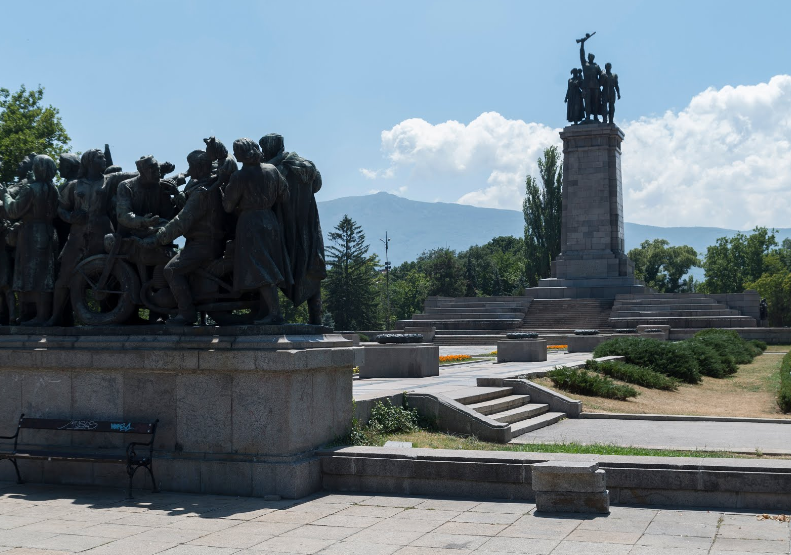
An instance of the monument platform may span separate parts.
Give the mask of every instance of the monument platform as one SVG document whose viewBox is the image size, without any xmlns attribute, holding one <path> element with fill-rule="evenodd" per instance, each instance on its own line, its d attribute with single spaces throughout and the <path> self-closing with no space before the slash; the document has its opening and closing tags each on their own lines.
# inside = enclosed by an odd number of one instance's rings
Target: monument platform
<svg viewBox="0 0 791 555">
<path fill-rule="evenodd" d="M 160 487 L 164 490 L 253 496 L 277 495 L 290 498 L 300 498 L 321 488 L 321 474 L 314 450 L 349 431 L 352 412 L 352 370 L 356 348 L 351 341 L 318 326 L 270 326 L 170 328 L 162 326 L 133 326 L 113 328 L 0 328 L 0 435 L 13 435 L 19 416 L 81 420 L 158 421 L 153 469 Z M 123 487 L 127 478 L 124 465 L 38 461 L 19 461 L 25 481 Z M 35 446 L 117 450 L 123 447 L 119 440 L 96 437 L 91 433 L 42 433 L 26 435 Z M 0 462 L 0 480 L 14 478 L 12 464 Z M 136 474 L 134 487 L 152 487 L 148 475 Z"/>
</svg>

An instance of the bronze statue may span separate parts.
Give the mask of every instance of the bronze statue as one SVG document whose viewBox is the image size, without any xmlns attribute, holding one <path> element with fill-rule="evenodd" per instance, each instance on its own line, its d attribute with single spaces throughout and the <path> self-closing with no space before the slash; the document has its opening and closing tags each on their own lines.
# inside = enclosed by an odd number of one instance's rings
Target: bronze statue
<svg viewBox="0 0 791 555">
<path fill-rule="evenodd" d="M 161 179 L 160 172 L 160 165 L 153 156 L 143 156 L 136 163 L 139 175 L 131 179 L 121 182 L 117 189 L 116 210 L 119 231 L 123 237 L 134 236 L 142 238 L 156 233 L 154 228 L 162 225 L 173 218 L 184 204 L 185 200 L 183 194 L 179 192 L 174 181 Z"/>
<path fill-rule="evenodd" d="M 568 81 L 567 92 L 564 101 L 567 105 L 567 113 L 566 120 L 575 124 L 581 121 L 584 117 L 584 110 L 581 87 L 582 82 L 580 69 L 575 68 L 570 71 L 572 76 Z"/>
<path fill-rule="evenodd" d="M 284 149 L 284 138 L 278 134 L 268 134 L 261 138 L 259 143 L 267 163 L 276 166 L 281 174 L 288 181 L 289 199 L 276 205 L 283 227 L 283 238 L 290 262 L 293 283 L 282 288 L 284 294 L 297 306 L 304 302 L 308 302 L 309 324 L 321 325 L 321 282 L 326 276 L 323 238 L 315 196 L 322 186 L 321 175 L 312 162 Z"/>
<path fill-rule="evenodd" d="M 258 324 L 282 324 L 277 291 L 278 287 L 288 287 L 292 285 L 289 260 L 283 243 L 280 225 L 273 209 L 275 203 L 288 201 L 289 193 L 287 182 L 273 165 L 262 163 L 262 154 L 258 145 L 251 139 L 243 138 L 233 142 L 234 156 L 244 165 L 231 176 L 225 191 L 223 206 L 226 212 L 236 212 L 238 216 L 235 237 L 234 270 L 234 288 L 238 291 L 258 291 L 260 295 L 260 305 L 254 321 Z"/>
<path fill-rule="evenodd" d="M 224 244 L 224 214 L 218 177 L 212 175 L 212 162 L 205 151 L 195 150 L 187 157 L 189 181 L 184 191 L 186 203 L 179 213 L 165 225 L 157 230 L 156 235 L 148 239 L 161 245 L 171 244 L 178 236 L 184 236 L 186 240 L 184 247 L 164 266 L 164 276 L 177 303 L 179 315 L 166 321 L 171 325 L 192 325 L 197 320 L 197 313 L 187 277 L 199 268 L 206 267 L 216 259 L 222 256 Z"/>
<path fill-rule="evenodd" d="M 59 257 L 60 269 L 55 286 L 52 316 L 46 325 L 59 325 L 68 301 L 69 286 L 74 269 L 84 259 L 104 252 L 104 236 L 115 231 L 111 217 L 111 200 L 119 182 L 128 179 L 134 178 L 138 174 L 117 172 L 106 174 L 106 155 L 99 149 L 92 149 L 84 152 L 80 159 L 79 177 L 67 183 L 60 191 L 58 213 L 61 221 L 69 224 L 68 237 Z"/>
<path fill-rule="evenodd" d="M 580 44 L 580 59 L 583 74 L 582 89 L 584 104 L 586 115 L 586 120 L 590 121 L 592 115 L 595 122 L 599 122 L 598 116 L 600 109 L 600 84 L 599 80 L 601 72 L 600 66 L 594 62 L 595 57 L 591 52 L 585 57 L 585 42 L 594 34 L 586 34 L 586 37 L 577 40 Z"/>
<path fill-rule="evenodd" d="M 612 65 L 609 62 L 605 64 L 605 72 L 601 73 L 600 80 L 602 87 L 601 111 L 605 123 L 613 123 L 615 109 L 616 95 L 618 100 L 620 100 L 620 91 L 618 81 L 618 75 L 611 72 Z"/>
<path fill-rule="evenodd" d="M 20 185 L 14 199 L 5 187 L 0 186 L 5 210 L 10 218 L 21 222 L 17 233 L 14 272 L 12 289 L 20 295 L 21 301 L 35 303 L 35 317 L 23 322 L 24 325 L 41 325 L 49 319 L 55 278 L 55 258 L 57 247 L 57 240 L 53 224 L 58 204 L 58 190 L 53 181 L 57 171 L 55 163 L 51 158 L 45 155 L 36 155 L 32 163 L 33 180 Z"/>
</svg>

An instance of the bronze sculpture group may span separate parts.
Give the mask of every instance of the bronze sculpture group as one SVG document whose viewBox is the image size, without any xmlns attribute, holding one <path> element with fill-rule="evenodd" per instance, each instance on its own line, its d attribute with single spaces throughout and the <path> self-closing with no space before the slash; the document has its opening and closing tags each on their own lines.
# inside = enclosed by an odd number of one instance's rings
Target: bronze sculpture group
<svg viewBox="0 0 791 555">
<path fill-rule="evenodd" d="M 568 86 L 565 101 L 567 108 L 566 120 L 575 124 L 582 122 L 599 122 L 599 116 L 602 116 L 603 123 L 613 123 L 616 98 L 620 101 L 620 91 L 617 74 L 612 73 L 612 67 L 611 63 L 606 63 L 604 72 L 595 61 L 595 55 L 589 52 L 586 59 L 584 44 L 594 33 L 577 40 L 580 45 L 580 61 L 582 68 L 575 68 L 570 71 L 572 76 L 568 81 Z"/>
<path fill-rule="evenodd" d="M 187 156 L 188 172 L 166 178 L 176 167 L 147 155 L 136 161 L 136 172 L 123 172 L 111 163 L 109 149 L 61 155 L 58 168 L 49 156 L 32 154 L 20 161 L 15 182 L 0 186 L 2 236 L 0 246 L 0 312 L 3 323 L 39 326 L 156 323 L 185 326 L 209 320 L 221 325 L 244 324 L 276 325 L 282 323 L 278 289 L 297 306 L 307 301 L 310 324 L 321 325 L 321 282 L 326 276 L 323 240 L 315 197 L 322 185 L 321 175 L 312 162 L 285 150 L 283 136 L 269 133 L 258 142 L 244 138 L 233 142 L 233 157 L 215 137 L 204 139 L 206 150 L 195 150 Z M 184 246 L 179 249 L 173 241 L 184 236 Z"/>
</svg>

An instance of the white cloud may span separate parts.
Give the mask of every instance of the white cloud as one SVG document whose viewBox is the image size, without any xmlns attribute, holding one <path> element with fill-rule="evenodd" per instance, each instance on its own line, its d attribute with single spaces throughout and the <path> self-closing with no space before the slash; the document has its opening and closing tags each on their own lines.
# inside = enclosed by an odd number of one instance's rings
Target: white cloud
<svg viewBox="0 0 791 555">
<path fill-rule="evenodd" d="M 767 83 L 707 90 L 695 96 L 685 109 L 660 116 L 619 123 L 625 134 L 622 163 L 625 215 L 628 221 L 662 226 L 679 225 L 721 226 L 746 229 L 758 225 L 788 227 L 788 215 L 791 210 L 791 76 L 779 75 Z M 409 179 L 432 180 L 453 179 L 457 202 L 479 206 L 520 209 L 526 174 L 538 175 L 535 161 L 547 146 L 560 143 L 557 130 L 540 124 L 507 119 L 495 112 L 485 112 L 467 125 L 454 121 L 433 125 L 421 119 L 409 119 L 382 133 L 382 149 L 391 164 L 384 170 L 359 170 L 368 178 L 394 177 L 398 172 L 409 171 Z"/>
</svg>

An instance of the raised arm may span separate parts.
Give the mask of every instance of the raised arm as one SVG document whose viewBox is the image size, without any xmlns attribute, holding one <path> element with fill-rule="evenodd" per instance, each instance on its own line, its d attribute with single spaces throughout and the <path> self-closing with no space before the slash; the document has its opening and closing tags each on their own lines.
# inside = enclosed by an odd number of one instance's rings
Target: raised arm
<svg viewBox="0 0 791 555">
<path fill-rule="evenodd" d="M 585 67 L 586 61 L 585 56 L 584 43 L 584 39 L 580 44 L 580 60 L 583 68 Z"/>
</svg>

